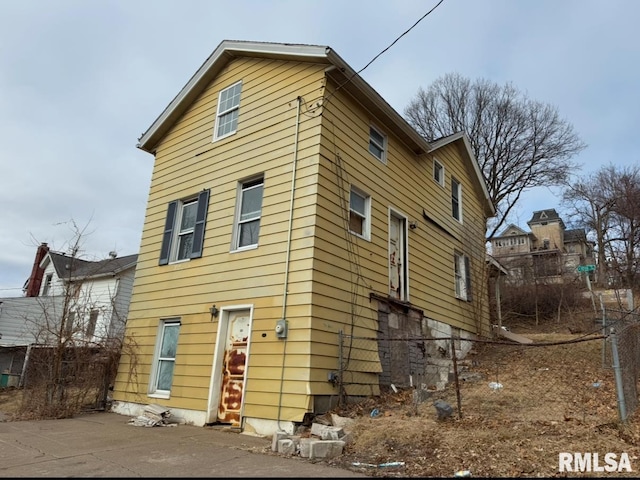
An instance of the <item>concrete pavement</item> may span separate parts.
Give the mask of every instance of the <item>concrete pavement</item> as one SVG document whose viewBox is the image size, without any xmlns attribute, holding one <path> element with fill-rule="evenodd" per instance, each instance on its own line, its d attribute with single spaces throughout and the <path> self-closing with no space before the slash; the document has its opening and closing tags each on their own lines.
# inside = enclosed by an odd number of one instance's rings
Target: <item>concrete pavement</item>
<svg viewBox="0 0 640 480">
<path fill-rule="evenodd" d="M 288 457 L 271 452 L 271 439 L 226 431 L 217 427 L 199 427 L 188 425 L 145 427 L 133 426 L 128 423 L 132 418 L 110 412 L 85 413 L 71 419 L 4 422 L 0 419 L 0 477 L 246 477 L 365 477 L 366 475 L 337 468 L 297 456 Z"/>
</svg>

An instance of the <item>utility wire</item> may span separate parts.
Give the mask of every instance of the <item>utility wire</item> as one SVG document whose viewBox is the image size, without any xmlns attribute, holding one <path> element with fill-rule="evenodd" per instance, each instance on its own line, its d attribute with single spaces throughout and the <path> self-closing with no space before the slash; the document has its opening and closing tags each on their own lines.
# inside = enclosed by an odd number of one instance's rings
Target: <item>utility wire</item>
<svg viewBox="0 0 640 480">
<path fill-rule="evenodd" d="M 374 61 L 387 51 L 404 36 L 408 33 L 439 6 L 443 3 L 444 0 L 440 0 L 434 7 L 427 12 L 419 19 L 408 29 L 399 36 L 389 45 L 379 53 L 370 60 L 363 68 L 356 72 L 352 75 L 327 97 L 327 103 L 332 96 L 344 86 L 350 82 L 356 75 L 358 75 L 371 65 Z"/>
</svg>

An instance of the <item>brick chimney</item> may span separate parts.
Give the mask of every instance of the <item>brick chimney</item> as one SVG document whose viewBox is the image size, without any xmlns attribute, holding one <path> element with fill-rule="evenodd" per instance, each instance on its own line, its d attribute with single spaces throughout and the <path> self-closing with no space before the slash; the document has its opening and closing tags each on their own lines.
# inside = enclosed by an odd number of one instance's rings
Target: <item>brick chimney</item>
<svg viewBox="0 0 640 480">
<path fill-rule="evenodd" d="M 44 269 L 39 266 L 42 260 L 49 251 L 48 243 L 42 243 L 38 246 L 32 269 L 32 271 L 27 284 L 25 296 L 28 297 L 35 297 L 39 295 L 41 285 L 44 273 Z"/>
</svg>

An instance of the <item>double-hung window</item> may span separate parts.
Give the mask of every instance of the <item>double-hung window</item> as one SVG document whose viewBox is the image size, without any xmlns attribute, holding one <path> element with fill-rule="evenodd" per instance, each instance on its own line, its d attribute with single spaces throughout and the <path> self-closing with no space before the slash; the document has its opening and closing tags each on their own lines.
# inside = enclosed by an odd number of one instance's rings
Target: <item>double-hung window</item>
<svg viewBox="0 0 640 480">
<path fill-rule="evenodd" d="M 46 275 L 43 288 L 42 291 L 42 296 L 48 296 L 51 289 L 53 274 L 51 273 Z"/>
<path fill-rule="evenodd" d="M 214 141 L 232 134 L 236 132 L 238 123 L 239 109 L 242 83 L 241 81 L 221 91 L 219 95 L 214 134 Z"/>
<path fill-rule="evenodd" d="M 433 175 L 434 181 L 435 181 L 440 185 L 444 187 L 445 186 L 444 177 L 444 167 L 437 159 L 433 159 Z"/>
<path fill-rule="evenodd" d="M 199 193 L 197 197 L 184 200 L 171 201 L 168 205 L 159 264 L 164 265 L 173 262 L 202 257 L 203 244 L 209 197 L 209 190 L 207 189 Z"/>
<path fill-rule="evenodd" d="M 472 301 L 471 280 L 469 257 L 458 252 L 454 252 L 454 257 L 455 290 L 455 296 L 461 300 Z"/>
<path fill-rule="evenodd" d="M 368 240 L 370 237 L 370 196 L 352 186 L 350 193 L 349 212 L 349 230 L 353 233 Z"/>
<path fill-rule="evenodd" d="M 452 178 L 451 181 L 451 193 L 452 211 L 452 215 L 457 221 L 462 222 L 462 187 L 460 183 L 456 179 Z"/>
<path fill-rule="evenodd" d="M 248 181 L 240 182 L 238 186 L 238 193 L 232 250 L 236 250 L 248 248 L 257 247 L 259 234 L 261 216 L 264 182 L 263 176 Z"/>
<path fill-rule="evenodd" d="M 157 339 L 156 350 L 149 387 L 149 393 L 161 396 L 169 396 L 171 389 L 173 379 L 180 325 L 180 321 L 176 319 L 170 320 L 162 320 L 160 324 Z"/>
<path fill-rule="evenodd" d="M 371 125 L 370 127 L 369 152 L 375 156 L 379 160 L 384 163 L 386 163 L 386 152 L 387 140 L 385 135 L 381 133 L 378 129 Z"/>
</svg>

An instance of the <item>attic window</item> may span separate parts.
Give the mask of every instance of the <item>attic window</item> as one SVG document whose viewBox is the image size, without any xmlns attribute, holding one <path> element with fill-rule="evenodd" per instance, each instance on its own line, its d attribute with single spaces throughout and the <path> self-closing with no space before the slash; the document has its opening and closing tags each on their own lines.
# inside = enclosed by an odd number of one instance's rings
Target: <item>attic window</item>
<svg viewBox="0 0 640 480">
<path fill-rule="evenodd" d="M 214 137 L 214 141 L 230 135 L 236 132 L 238 123 L 239 107 L 242 83 L 241 81 L 221 91 L 219 95 Z"/>
</svg>

